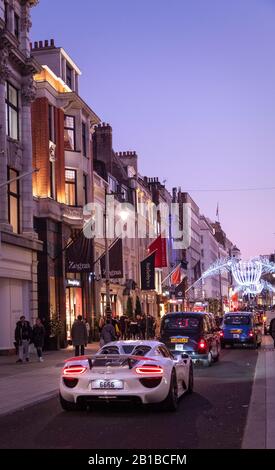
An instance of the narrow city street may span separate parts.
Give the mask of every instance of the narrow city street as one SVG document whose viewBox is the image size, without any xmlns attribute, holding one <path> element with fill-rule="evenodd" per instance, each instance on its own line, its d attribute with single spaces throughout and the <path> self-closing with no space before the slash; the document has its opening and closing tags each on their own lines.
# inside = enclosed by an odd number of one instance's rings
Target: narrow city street
<svg viewBox="0 0 275 470">
<path fill-rule="evenodd" d="M 177 412 L 165 412 L 150 408 L 139 408 L 132 406 L 102 406 L 89 411 L 68 413 L 62 411 L 57 398 L 52 399 L 1 418 L 0 431 L 0 447 L 8 449 L 23 448 L 36 448 L 111 449 L 146 449 L 161 448 L 204 449 L 241 448 L 251 394 L 255 368 L 258 352 L 250 349 L 235 348 L 222 351 L 220 362 L 208 368 L 195 366 L 195 389 L 193 394 L 182 398 Z"/>
</svg>

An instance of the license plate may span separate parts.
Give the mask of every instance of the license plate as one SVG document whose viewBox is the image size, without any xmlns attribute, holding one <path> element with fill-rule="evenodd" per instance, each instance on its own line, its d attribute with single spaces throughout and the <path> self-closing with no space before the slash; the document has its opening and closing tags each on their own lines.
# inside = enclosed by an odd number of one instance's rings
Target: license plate
<svg viewBox="0 0 275 470">
<path fill-rule="evenodd" d="M 173 338 L 174 337 L 170 338 L 170 342 L 173 343 L 187 343 L 189 338 L 185 337 L 187 338 L 175 338 L 177 337 Z"/>
<path fill-rule="evenodd" d="M 94 391 L 94 389 L 105 390 L 112 390 L 123 389 L 124 387 L 123 381 L 119 380 L 109 380 L 99 379 L 97 380 L 93 380 L 91 383 L 91 387 Z"/>
<path fill-rule="evenodd" d="M 242 330 L 236 329 L 235 330 L 231 330 L 231 333 L 234 334 L 240 334 Z"/>
<path fill-rule="evenodd" d="M 182 344 L 176 344 L 175 346 L 175 350 L 178 351 L 183 351 L 184 349 L 184 345 Z"/>
<path fill-rule="evenodd" d="M 233 338 L 234 338 L 238 339 L 240 335 L 238 334 L 233 334 Z"/>
</svg>

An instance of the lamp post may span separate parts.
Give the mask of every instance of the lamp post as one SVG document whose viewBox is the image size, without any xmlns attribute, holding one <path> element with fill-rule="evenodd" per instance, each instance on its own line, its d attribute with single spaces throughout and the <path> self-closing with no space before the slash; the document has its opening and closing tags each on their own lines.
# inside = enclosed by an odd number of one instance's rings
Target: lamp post
<svg viewBox="0 0 275 470">
<path fill-rule="evenodd" d="M 104 220 L 104 230 L 105 252 L 105 271 L 106 293 L 106 305 L 105 310 L 106 320 L 111 319 L 112 313 L 111 303 L 110 288 L 110 260 L 109 256 L 108 235 L 108 220 L 107 197 L 110 196 L 123 196 L 123 193 L 119 192 L 114 192 L 108 193 L 107 189 L 105 189 L 105 197 Z M 124 212 L 120 214 L 122 220 L 126 222 L 127 216 Z"/>
</svg>

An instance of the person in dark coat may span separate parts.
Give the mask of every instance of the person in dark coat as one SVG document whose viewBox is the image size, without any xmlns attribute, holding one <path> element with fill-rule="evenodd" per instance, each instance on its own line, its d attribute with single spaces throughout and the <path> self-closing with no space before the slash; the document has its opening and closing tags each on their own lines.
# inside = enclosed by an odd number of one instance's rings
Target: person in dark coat
<svg viewBox="0 0 275 470">
<path fill-rule="evenodd" d="M 102 329 L 100 336 L 100 345 L 103 346 L 103 345 L 113 341 L 116 341 L 117 339 L 116 335 L 115 328 L 113 325 L 111 320 L 107 320 L 107 321 L 103 328 Z"/>
<path fill-rule="evenodd" d="M 275 318 L 273 318 L 270 323 L 269 332 L 272 337 L 274 341 L 274 349 L 275 347 Z"/>
<path fill-rule="evenodd" d="M 85 324 L 82 319 L 83 318 L 80 314 L 74 322 L 71 331 L 72 343 L 75 348 L 75 356 L 79 356 L 79 346 L 81 349 L 80 355 L 84 355 L 84 349 L 87 344 L 88 339 L 87 336 L 87 329 Z"/>
<path fill-rule="evenodd" d="M 44 346 L 45 334 L 45 329 L 40 319 L 38 318 L 37 317 L 36 322 L 36 323 L 33 328 L 33 342 L 35 347 L 37 351 L 38 358 L 40 362 L 43 362 L 44 360 L 42 356 L 42 351 Z"/>
<path fill-rule="evenodd" d="M 29 346 L 32 339 L 32 329 L 29 322 L 27 321 L 26 320 L 24 315 L 22 315 L 16 325 L 15 334 L 15 341 L 18 348 L 19 358 L 16 363 L 22 363 L 25 359 L 28 363 L 29 361 Z"/>
</svg>

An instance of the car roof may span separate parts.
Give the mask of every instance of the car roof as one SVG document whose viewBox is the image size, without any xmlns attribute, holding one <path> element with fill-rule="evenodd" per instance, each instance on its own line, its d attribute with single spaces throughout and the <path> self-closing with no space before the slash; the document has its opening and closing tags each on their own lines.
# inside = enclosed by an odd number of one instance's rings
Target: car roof
<svg viewBox="0 0 275 470">
<path fill-rule="evenodd" d="M 253 312 L 244 312 L 240 311 L 236 312 L 232 311 L 234 312 L 229 312 L 225 313 L 225 316 L 230 315 L 252 315 L 255 313 Z"/>
<path fill-rule="evenodd" d="M 129 345 L 138 346 L 146 346 L 155 347 L 160 345 L 164 345 L 161 342 L 153 340 L 118 340 L 120 341 L 115 341 L 108 343 L 101 347 L 112 345 L 113 346 L 122 346 L 126 345 L 131 346 Z"/>
<path fill-rule="evenodd" d="M 209 312 L 195 312 L 189 311 L 191 312 L 173 312 L 165 314 L 163 318 L 168 317 L 172 317 L 178 315 L 192 315 L 196 316 L 201 315 L 209 315 Z"/>
</svg>

